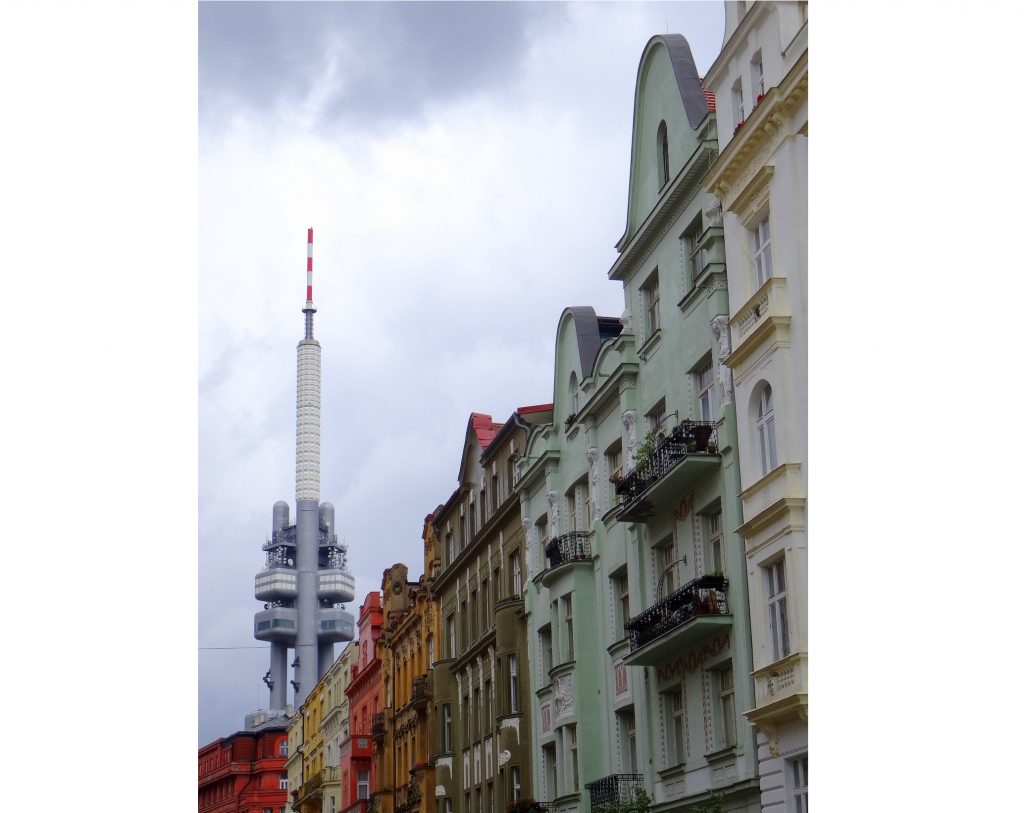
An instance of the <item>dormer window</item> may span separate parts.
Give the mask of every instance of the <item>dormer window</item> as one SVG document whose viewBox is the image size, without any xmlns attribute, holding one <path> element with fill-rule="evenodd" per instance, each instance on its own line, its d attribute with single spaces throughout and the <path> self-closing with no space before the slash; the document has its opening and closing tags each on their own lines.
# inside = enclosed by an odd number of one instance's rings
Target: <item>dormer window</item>
<svg viewBox="0 0 1024 813">
<path fill-rule="evenodd" d="M 665 122 L 661 121 L 658 128 L 657 135 L 657 147 L 659 175 L 659 189 L 664 187 L 669 179 L 669 155 L 668 150 L 667 127 Z"/>
</svg>

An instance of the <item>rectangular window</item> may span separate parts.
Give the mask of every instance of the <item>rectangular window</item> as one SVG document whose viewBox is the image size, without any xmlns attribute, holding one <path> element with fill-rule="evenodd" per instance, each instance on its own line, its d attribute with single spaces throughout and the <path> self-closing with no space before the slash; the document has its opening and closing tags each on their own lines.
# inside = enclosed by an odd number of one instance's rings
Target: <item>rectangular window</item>
<svg viewBox="0 0 1024 813">
<path fill-rule="evenodd" d="M 682 576 L 680 564 L 677 560 L 675 543 L 671 535 L 653 548 L 657 578 L 656 589 L 657 595 L 662 599 L 670 595 L 682 585 Z"/>
<path fill-rule="evenodd" d="M 476 720 L 476 724 L 473 730 L 474 737 L 479 739 L 482 729 L 482 702 L 479 688 L 473 689 L 473 709 L 475 713 Z"/>
<path fill-rule="evenodd" d="M 453 813 L 453 800 L 449 797 L 444 798 L 444 809 L 445 813 Z"/>
<path fill-rule="evenodd" d="M 621 479 L 623 474 L 622 467 L 622 441 L 619 439 L 609 447 L 605 454 L 605 459 L 607 468 L 609 475 L 609 480 L 612 484 L 612 490 L 611 492 L 614 496 L 614 483 Z"/>
<path fill-rule="evenodd" d="M 570 488 L 566 496 L 567 500 L 568 527 L 567 530 L 572 531 L 578 530 L 577 491 L 575 486 Z"/>
<path fill-rule="evenodd" d="M 734 683 L 732 663 L 718 670 L 717 678 L 718 682 L 719 706 L 721 722 L 722 747 L 734 746 L 736 742 L 735 715 Z"/>
<path fill-rule="evenodd" d="M 450 565 L 454 560 L 457 554 L 452 534 L 449 530 L 445 536 L 445 546 L 447 557 L 447 564 Z"/>
<path fill-rule="evenodd" d="M 566 662 L 574 661 L 574 639 L 573 616 L 572 593 L 568 593 L 563 599 L 563 616 L 565 620 L 566 650 Z"/>
<path fill-rule="evenodd" d="M 794 804 L 793 809 L 798 813 L 808 813 L 808 755 L 805 753 L 789 761 L 790 781 L 792 789 L 792 796 Z"/>
<path fill-rule="evenodd" d="M 707 250 L 698 246 L 702 232 L 702 223 L 699 217 L 684 233 L 682 239 L 683 258 L 689 285 L 692 288 L 709 263 Z"/>
<path fill-rule="evenodd" d="M 279 773 L 279 790 L 288 790 L 288 778 L 286 772 Z"/>
<path fill-rule="evenodd" d="M 741 79 L 737 78 L 732 88 L 732 99 L 735 124 L 737 128 L 744 122 L 745 116 Z"/>
<path fill-rule="evenodd" d="M 772 646 L 773 662 L 790 655 L 785 568 L 785 558 L 778 560 L 765 568 L 767 581 L 768 607 L 769 623 Z"/>
<path fill-rule="evenodd" d="M 751 83 L 755 106 L 759 102 L 765 91 L 764 80 L 764 73 L 761 53 L 759 50 L 754 56 L 751 62 Z"/>
<path fill-rule="evenodd" d="M 717 417 L 718 407 L 713 368 L 713 363 L 709 361 L 706 366 L 694 375 L 695 388 L 698 394 L 698 413 L 700 421 L 715 421 Z"/>
<path fill-rule="evenodd" d="M 629 593 L 627 572 L 624 567 L 620 572 L 612 577 L 612 588 L 614 597 L 615 619 L 615 630 L 616 640 L 626 639 L 625 623 L 630 619 L 629 606 Z"/>
<path fill-rule="evenodd" d="M 551 636 L 551 629 L 550 624 L 539 629 L 540 648 L 541 654 L 542 685 L 547 685 L 548 681 L 548 675 L 553 665 L 553 652 Z"/>
<path fill-rule="evenodd" d="M 667 433 L 667 411 L 664 397 L 655 404 L 655 405 L 646 415 L 647 428 L 649 432 L 655 433 L 659 439 L 665 437 Z"/>
<path fill-rule="evenodd" d="M 511 769 L 511 780 L 512 802 L 518 802 L 521 798 L 521 776 L 519 766 L 513 766 Z"/>
<path fill-rule="evenodd" d="M 566 726 L 567 734 L 567 743 L 569 770 L 569 774 L 567 783 L 569 792 L 575 793 L 579 791 L 578 768 L 577 743 L 576 724 Z"/>
<path fill-rule="evenodd" d="M 555 751 L 554 745 L 547 745 L 542 747 L 545 775 L 547 798 L 551 800 L 555 799 L 559 794 L 557 786 L 557 769 Z"/>
<path fill-rule="evenodd" d="M 769 217 L 765 217 L 752 231 L 753 249 L 753 258 L 755 282 L 755 288 L 760 288 L 773 274 L 770 227 L 769 228 Z"/>
<path fill-rule="evenodd" d="M 452 753 L 452 717 L 450 704 L 443 704 L 442 709 L 442 732 L 441 753 Z"/>
<path fill-rule="evenodd" d="M 447 657 L 451 658 L 455 658 L 457 653 L 456 640 L 456 628 L 454 615 L 449 615 L 446 619 L 447 632 L 448 648 Z"/>
<path fill-rule="evenodd" d="M 641 289 L 642 299 L 645 318 L 646 338 L 650 338 L 660 327 L 660 298 L 658 272 L 656 268 Z"/>
<path fill-rule="evenodd" d="M 483 721 L 483 734 L 493 729 L 491 710 L 492 685 L 490 680 L 486 680 L 484 685 L 482 723 Z"/>
<path fill-rule="evenodd" d="M 707 565 L 710 573 L 725 575 L 726 571 L 723 550 L 722 511 L 719 509 L 710 513 L 706 517 L 706 536 L 708 540 L 707 555 Z"/>
<path fill-rule="evenodd" d="M 636 726 L 634 708 L 630 706 L 616 714 L 618 725 L 619 741 L 622 764 L 622 772 L 627 773 L 636 773 L 638 768 L 636 738 Z"/>
<path fill-rule="evenodd" d="M 468 745 L 471 740 L 470 728 L 470 724 L 472 709 L 469 702 L 470 698 L 468 693 L 463 696 L 463 702 L 460 710 L 462 721 L 462 741 L 464 745 Z"/>
<path fill-rule="evenodd" d="M 685 711 L 682 686 L 680 685 L 664 695 L 666 714 L 666 723 L 668 756 L 667 765 L 678 765 L 683 763 L 685 758 Z"/>
<path fill-rule="evenodd" d="M 509 705 L 510 713 L 518 713 L 519 709 L 518 704 L 518 667 L 516 654 L 510 654 L 508 657 L 509 681 L 510 703 Z"/>
<path fill-rule="evenodd" d="M 478 635 L 477 624 L 477 615 L 478 599 L 477 590 L 471 591 L 469 605 L 470 613 L 469 641 L 475 641 Z"/>
<path fill-rule="evenodd" d="M 499 494 L 499 477 L 496 472 L 491 475 L 491 512 L 494 513 L 500 503 Z"/>
<path fill-rule="evenodd" d="M 512 594 L 515 596 L 522 596 L 522 574 L 518 550 L 510 555 L 510 569 L 512 576 Z"/>
<path fill-rule="evenodd" d="M 365 800 L 369 799 L 370 772 L 368 770 L 364 771 L 357 771 L 357 799 L 361 800 Z"/>
</svg>

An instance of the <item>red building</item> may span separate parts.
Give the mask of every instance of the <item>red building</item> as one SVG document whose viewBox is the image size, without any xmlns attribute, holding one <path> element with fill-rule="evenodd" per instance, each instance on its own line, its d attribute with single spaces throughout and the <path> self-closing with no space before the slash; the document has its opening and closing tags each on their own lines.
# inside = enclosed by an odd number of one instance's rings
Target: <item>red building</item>
<svg viewBox="0 0 1024 813">
<path fill-rule="evenodd" d="M 382 609 L 380 592 L 367 593 L 359 614 L 359 650 L 357 662 L 352 666 L 352 678 L 346 690 L 349 701 L 349 737 L 340 745 L 341 763 L 341 809 L 347 813 L 365 813 L 372 793 L 377 789 L 373 753 L 372 732 L 373 720 L 378 713 L 381 678 L 381 663 L 376 654 L 376 645 L 381 631 Z"/>
<path fill-rule="evenodd" d="M 202 747 L 198 752 L 198 813 L 287 813 L 287 775 L 284 768 L 287 752 L 287 720 L 276 719 L 253 730 L 240 731 Z"/>
</svg>

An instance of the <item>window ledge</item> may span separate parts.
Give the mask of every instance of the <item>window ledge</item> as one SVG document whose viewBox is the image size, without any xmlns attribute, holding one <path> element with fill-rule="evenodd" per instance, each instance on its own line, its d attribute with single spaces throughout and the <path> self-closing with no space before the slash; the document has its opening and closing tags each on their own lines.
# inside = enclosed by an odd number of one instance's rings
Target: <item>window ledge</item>
<svg viewBox="0 0 1024 813">
<path fill-rule="evenodd" d="M 650 358 L 656 352 L 660 345 L 661 341 L 661 328 L 659 327 L 643 344 L 638 351 L 638 357 L 644 362 L 648 362 Z"/>
<path fill-rule="evenodd" d="M 736 758 L 738 754 L 738 750 L 736 746 L 730 745 L 715 751 L 705 754 L 705 758 L 708 763 L 712 765 L 727 762 Z"/>
<path fill-rule="evenodd" d="M 658 771 L 659 778 L 664 781 L 669 780 L 674 780 L 683 777 L 686 772 L 686 767 L 684 761 L 677 764 Z"/>
</svg>

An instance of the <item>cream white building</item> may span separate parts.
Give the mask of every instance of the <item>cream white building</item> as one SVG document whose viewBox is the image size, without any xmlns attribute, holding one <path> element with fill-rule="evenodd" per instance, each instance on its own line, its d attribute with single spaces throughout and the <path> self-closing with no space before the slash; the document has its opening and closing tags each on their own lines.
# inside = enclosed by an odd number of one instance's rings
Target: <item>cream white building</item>
<svg viewBox="0 0 1024 813">
<path fill-rule="evenodd" d="M 754 707 L 745 716 L 756 727 L 763 811 L 807 811 L 808 711 L 807 560 L 807 237 L 808 31 L 806 2 L 726 2 L 726 27 L 724 47 L 703 81 L 716 97 L 720 154 L 705 177 L 705 186 L 722 203 L 730 313 L 726 364 L 733 374 L 740 465 L 743 524 L 739 527 L 746 553 L 754 670 Z"/>
</svg>

